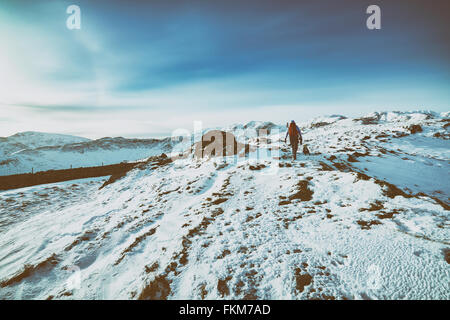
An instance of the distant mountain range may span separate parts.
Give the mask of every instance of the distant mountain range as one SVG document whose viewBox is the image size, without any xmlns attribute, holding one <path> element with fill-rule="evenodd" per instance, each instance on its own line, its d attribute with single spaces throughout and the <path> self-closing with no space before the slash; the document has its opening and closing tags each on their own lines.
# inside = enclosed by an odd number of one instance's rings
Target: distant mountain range
<svg viewBox="0 0 450 320">
<path fill-rule="evenodd" d="M 135 161 L 163 153 L 186 151 L 198 136 L 191 135 L 191 139 L 184 140 L 178 139 L 173 140 L 169 137 L 161 139 L 129 139 L 121 137 L 107 137 L 93 140 L 77 136 L 29 131 L 18 133 L 8 137 L 0 137 L 0 176 L 7 175 L 50 170 L 94 166 L 119 163 L 125 161 Z M 351 124 L 391 124 L 396 127 L 408 123 L 419 123 L 432 119 L 445 121 L 449 116 L 449 111 L 440 114 L 432 111 L 414 111 L 412 112 L 375 112 L 360 118 L 350 119 L 341 115 L 334 115 L 319 117 L 298 123 L 303 130 L 310 130 L 336 123 L 347 126 Z M 245 124 L 236 124 L 220 128 L 205 129 L 202 133 L 212 129 L 217 129 L 233 133 L 239 142 L 244 142 L 249 139 L 256 139 L 260 130 L 266 130 L 267 133 L 282 132 L 286 130 L 285 124 L 279 125 L 266 121 L 251 121 Z M 443 128 L 438 132 L 432 133 L 443 138 L 448 138 L 448 126 Z"/>
<path fill-rule="evenodd" d="M 81 137 L 49 133 L 33 132 L 23 132 L 8 137 L 0 138 L 0 175 L 6 175 L 31 172 L 43 171 L 53 169 L 64 169 L 72 167 L 85 167 L 119 163 L 123 161 L 132 161 L 170 151 L 172 147 L 171 139 L 128 139 L 120 137 L 111 138 L 109 137 L 93 140 Z"/>
</svg>

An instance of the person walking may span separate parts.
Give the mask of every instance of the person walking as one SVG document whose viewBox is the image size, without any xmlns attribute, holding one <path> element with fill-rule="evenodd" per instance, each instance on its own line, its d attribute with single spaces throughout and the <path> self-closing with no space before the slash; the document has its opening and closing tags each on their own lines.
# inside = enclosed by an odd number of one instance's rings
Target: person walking
<svg viewBox="0 0 450 320">
<path fill-rule="evenodd" d="M 294 120 L 292 120 L 288 126 L 288 129 L 285 138 L 285 144 L 287 140 L 287 136 L 289 135 L 290 143 L 292 150 L 293 156 L 293 160 L 296 160 L 296 156 L 298 148 L 298 143 L 299 141 L 301 145 L 302 143 L 302 138 L 301 131 L 297 125 L 296 124 Z"/>
</svg>

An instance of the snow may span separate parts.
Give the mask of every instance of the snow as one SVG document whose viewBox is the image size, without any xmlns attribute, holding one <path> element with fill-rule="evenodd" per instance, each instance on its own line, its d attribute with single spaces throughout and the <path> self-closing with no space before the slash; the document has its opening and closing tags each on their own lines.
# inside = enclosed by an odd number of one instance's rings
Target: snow
<svg viewBox="0 0 450 320">
<path fill-rule="evenodd" d="M 45 135 L 41 134 L 38 135 L 20 134 L 18 139 L 16 135 L 7 138 L 3 138 L 4 142 L 0 142 L 0 155 L 4 154 L 0 159 L 0 175 L 7 175 L 24 173 L 41 171 L 82 167 L 98 166 L 119 163 L 125 161 L 134 161 L 171 151 L 173 147 L 170 138 L 160 140 L 154 139 L 127 139 L 119 137 L 115 138 L 105 138 L 94 140 L 69 136 L 49 134 Z"/>
<path fill-rule="evenodd" d="M 90 139 L 81 137 L 61 134 L 49 133 L 28 131 L 26 132 L 21 132 L 5 138 L 8 142 L 13 143 L 20 143 L 25 145 L 28 147 L 35 148 L 47 146 L 55 146 L 90 141 Z"/>
<path fill-rule="evenodd" d="M 298 155 L 297 162 L 290 159 L 290 151 L 284 143 L 285 126 L 255 121 L 248 124 L 238 124 L 222 129 L 234 133 L 237 139 L 259 147 L 246 158 L 234 157 L 203 159 L 180 159 L 166 165 L 134 169 L 121 179 L 99 190 L 106 178 L 86 179 L 0 192 L 0 299 L 131 299 L 145 298 L 194 299 L 450 299 L 450 275 L 446 253 L 450 246 L 449 219 L 450 186 L 448 177 L 450 156 L 449 139 L 433 137 L 433 133 L 442 129 L 444 114 L 417 111 L 409 113 L 378 113 L 372 125 L 339 116 L 323 117 L 300 123 L 311 156 Z M 258 139 L 256 129 L 271 128 L 270 140 Z M 422 125 L 423 132 L 410 134 L 404 122 Z M 401 190 L 393 192 L 392 184 Z"/>
</svg>

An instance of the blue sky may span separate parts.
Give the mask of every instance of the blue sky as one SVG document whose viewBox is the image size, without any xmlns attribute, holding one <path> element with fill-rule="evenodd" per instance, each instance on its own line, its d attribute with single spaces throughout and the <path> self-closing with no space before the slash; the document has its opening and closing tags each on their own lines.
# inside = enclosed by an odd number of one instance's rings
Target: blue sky
<svg viewBox="0 0 450 320">
<path fill-rule="evenodd" d="M 208 127 L 252 120 L 263 120 L 283 123 L 291 118 L 301 121 L 314 116 L 329 114 L 359 115 L 375 111 L 428 109 L 448 112 L 450 97 L 450 33 L 449 5 L 447 1 L 334 1 L 266 0 L 218 1 L 214 0 L 168 1 L 43 1 L 7 0 L 0 3 L 0 137 L 20 131 L 31 130 L 74 134 L 95 138 L 105 136 L 145 137 L 169 135 L 176 128 L 192 129 L 192 121 L 199 120 Z M 67 30 L 66 25 L 66 7 L 75 3 L 81 7 L 81 30 Z M 381 7 L 381 30 L 367 30 L 365 9 L 372 3 Z"/>
</svg>

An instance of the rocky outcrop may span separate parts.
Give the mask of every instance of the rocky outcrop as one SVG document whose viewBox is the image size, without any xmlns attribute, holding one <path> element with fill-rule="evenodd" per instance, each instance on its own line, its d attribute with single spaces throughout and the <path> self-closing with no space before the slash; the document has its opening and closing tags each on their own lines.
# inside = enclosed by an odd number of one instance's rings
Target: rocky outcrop
<svg viewBox="0 0 450 320">
<path fill-rule="evenodd" d="M 248 144 L 244 144 L 237 141 L 235 137 L 232 133 L 218 130 L 211 130 L 202 136 L 201 140 L 192 146 L 191 151 L 196 158 L 221 157 L 237 155 L 241 157 L 245 156 L 250 150 L 250 146 Z"/>
</svg>

